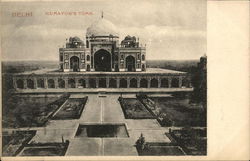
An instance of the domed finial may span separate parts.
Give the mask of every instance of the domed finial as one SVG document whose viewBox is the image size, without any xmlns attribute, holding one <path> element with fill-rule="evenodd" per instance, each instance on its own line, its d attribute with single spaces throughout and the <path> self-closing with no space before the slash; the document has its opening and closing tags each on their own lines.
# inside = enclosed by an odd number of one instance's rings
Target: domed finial
<svg viewBox="0 0 250 161">
<path fill-rule="evenodd" d="M 103 18 L 103 10 L 102 13 L 101 18 Z"/>
</svg>

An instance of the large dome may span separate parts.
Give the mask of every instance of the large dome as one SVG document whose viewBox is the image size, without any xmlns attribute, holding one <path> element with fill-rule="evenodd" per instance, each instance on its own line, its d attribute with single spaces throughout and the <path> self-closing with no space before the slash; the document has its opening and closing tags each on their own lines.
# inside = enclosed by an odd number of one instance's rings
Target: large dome
<svg viewBox="0 0 250 161">
<path fill-rule="evenodd" d="M 117 29 L 115 25 L 109 21 L 103 18 L 100 19 L 92 24 L 91 26 L 87 28 L 87 34 L 85 35 L 90 36 L 110 36 L 110 35 L 114 36 L 118 36 Z"/>
</svg>

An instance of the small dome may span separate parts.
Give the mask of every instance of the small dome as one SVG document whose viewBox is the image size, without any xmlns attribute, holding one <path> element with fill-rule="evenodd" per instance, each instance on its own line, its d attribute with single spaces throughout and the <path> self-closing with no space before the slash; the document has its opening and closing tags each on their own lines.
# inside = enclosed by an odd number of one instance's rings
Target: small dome
<svg viewBox="0 0 250 161">
<path fill-rule="evenodd" d="M 115 25 L 109 21 L 103 18 L 101 18 L 101 19 L 95 22 L 89 27 L 87 29 L 87 34 L 85 35 L 90 36 L 110 36 L 110 35 L 114 36 L 118 36 L 119 34 L 117 33 L 117 29 Z"/>
</svg>

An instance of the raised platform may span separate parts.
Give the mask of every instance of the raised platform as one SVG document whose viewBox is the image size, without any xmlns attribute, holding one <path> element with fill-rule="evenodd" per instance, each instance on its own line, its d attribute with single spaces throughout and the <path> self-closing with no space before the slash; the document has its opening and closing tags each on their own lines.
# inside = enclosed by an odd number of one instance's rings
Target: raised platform
<svg viewBox="0 0 250 161">
<path fill-rule="evenodd" d="M 17 94 L 20 93 L 30 94 L 34 93 L 38 93 L 42 94 L 47 93 L 62 93 L 66 92 L 71 93 L 145 93 L 149 94 L 158 93 L 156 94 L 165 93 L 184 92 L 189 92 L 193 91 L 193 88 L 70 88 L 65 91 L 65 89 L 41 89 L 37 88 L 39 89 L 23 89 L 13 90 L 12 92 Z"/>
<path fill-rule="evenodd" d="M 87 72 L 64 72 L 60 71 L 57 69 L 44 69 L 33 71 L 26 72 L 14 74 L 15 75 L 44 75 L 42 74 L 51 75 L 132 75 L 139 75 L 156 74 L 160 74 L 158 75 L 165 74 L 186 74 L 186 72 L 184 72 L 173 70 L 158 68 L 147 68 L 147 70 L 146 71 L 138 72 L 99 72 L 95 71 Z"/>
<path fill-rule="evenodd" d="M 141 91 L 154 92 L 169 92 L 178 90 L 185 91 L 185 88 L 191 88 L 190 79 L 189 73 L 172 70 L 157 68 L 149 68 L 144 72 L 62 72 L 57 70 L 49 69 L 44 69 L 35 71 L 13 74 L 13 86 L 16 91 L 21 92 L 52 92 L 86 92 L 84 93 L 93 92 L 97 92 L 102 88 L 111 92 L 137 92 Z"/>
</svg>

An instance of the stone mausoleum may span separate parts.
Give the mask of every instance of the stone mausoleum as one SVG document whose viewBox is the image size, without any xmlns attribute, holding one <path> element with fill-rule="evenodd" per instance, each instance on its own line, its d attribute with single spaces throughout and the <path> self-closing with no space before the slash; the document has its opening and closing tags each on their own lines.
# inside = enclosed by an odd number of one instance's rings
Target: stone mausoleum
<svg viewBox="0 0 250 161">
<path fill-rule="evenodd" d="M 146 61 L 146 45 L 141 45 L 138 38 L 134 36 L 127 36 L 120 42 L 116 26 L 102 17 L 86 29 L 85 42 L 78 37 L 71 37 L 67 39 L 65 47 L 59 49 L 59 70 L 46 69 L 35 71 L 13 74 L 13 84 L 14 88 L 17 92 L 32 91 L 52 91 L 60 91 L 66 88 L 75 91 L 89 91 L 93 88 L 144 88 L 144 90 L 149 89 L 159 91 L 159 88 L 164 91 L 185 90 L 193 90 L 190 86 L 190 79 L 187 73 L 178 71 L 156 68 L 147 68 Z"/>
</svg>

